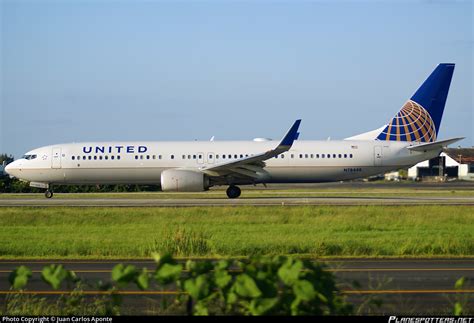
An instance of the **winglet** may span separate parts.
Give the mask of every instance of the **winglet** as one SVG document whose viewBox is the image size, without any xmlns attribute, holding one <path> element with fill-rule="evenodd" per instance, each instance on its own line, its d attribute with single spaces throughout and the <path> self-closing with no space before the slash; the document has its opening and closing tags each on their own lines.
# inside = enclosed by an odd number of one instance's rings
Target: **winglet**
<svg viewBox="0 0 474 323">
<path fill-rule="evenodd" d="M 284 137 L 281 141 L 279 145 L 279 147 L 285 146 L 286 147 L 291 147 L 293 143 L 298 137 L 299 136 L 298 129 L 301 122 L 301 119 L 297 119 L 292 126 L 288 131 Z"/>
</svg>

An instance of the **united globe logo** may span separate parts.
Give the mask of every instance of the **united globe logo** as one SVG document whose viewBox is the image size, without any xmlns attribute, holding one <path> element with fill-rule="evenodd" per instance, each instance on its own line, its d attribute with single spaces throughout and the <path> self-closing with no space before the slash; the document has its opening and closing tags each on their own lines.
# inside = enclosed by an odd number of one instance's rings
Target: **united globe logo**
<svg viewBox="0 0 474 323">
<path fill-rule="evenodd" d="M 409 99 L 402 108 L 377 138 L 378 140 L 397 141 L 436 142 L 436 130 L 434 122 L 426 109 L 425 109 L 419 104 Z"/>
</svg>

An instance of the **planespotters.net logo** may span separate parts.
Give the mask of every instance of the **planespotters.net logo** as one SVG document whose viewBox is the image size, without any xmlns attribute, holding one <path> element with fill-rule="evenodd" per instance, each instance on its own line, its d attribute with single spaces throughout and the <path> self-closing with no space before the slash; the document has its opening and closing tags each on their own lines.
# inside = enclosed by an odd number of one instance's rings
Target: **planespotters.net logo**
<svg viewBox="0 0 474 323">
<path fill-rule="evenodd" d="M 474 323 L 474 317 L 406 317 L 390 316 L 388 322 L 389 323 Z"/>
</svg>

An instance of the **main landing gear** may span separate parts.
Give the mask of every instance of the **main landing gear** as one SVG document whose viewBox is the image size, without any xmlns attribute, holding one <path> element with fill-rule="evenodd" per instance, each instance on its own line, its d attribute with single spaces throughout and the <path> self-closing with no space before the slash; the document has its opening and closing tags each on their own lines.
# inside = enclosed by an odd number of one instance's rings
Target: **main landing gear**
<svg viewBox="0 0 474 323">
<path fill-rule="evenodd" d="M 239 187 L 232 185 L 231 186 L 230 185 L 226 191 L 228 197 L 232 199 L 234 198 L 238 198 L 241 194 L 241 189 Z"/>
<path fill-rule="evenodd" d="M 52 191 L 48 189 L 49 190 L 44 191 L 46 192 L 44 193 L 46 198 L 48 198 L 48 199 L 53 197 L 53 191 Z"/>
</svg>

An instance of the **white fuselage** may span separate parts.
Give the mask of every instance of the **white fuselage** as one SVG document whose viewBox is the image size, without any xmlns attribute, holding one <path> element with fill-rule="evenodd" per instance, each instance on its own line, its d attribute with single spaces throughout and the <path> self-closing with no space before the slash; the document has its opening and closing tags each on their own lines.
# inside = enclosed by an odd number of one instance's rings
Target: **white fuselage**
<svg viewBox="0 0 474 323">
<path fill-rule="evenodd" d="M 99 142 L 64 144 L 38 148 L 27 153 L 37 157 L 30 159 L 19 159 L 9 166 L 9 174 L 24 180 L 37 183 L 58 184 L 160 184 L 161 173 L 168 169 L 197 169 L 204 166 L 212 166 L 261 153 L 274 148 L 277 143 L 273 141 L 194 141 L 190 142 Z M 295 141 L 290 150 L 266 161 L 264 169 L 267 173 L 264 177 L 251 181 L 241 180 L 233 183 L 219 182 L 211 182 L 211 185 L 266 183 L 311 183 L 347 180 L 366 177 L 410 166 L 438 155 L 441 151 L 417 152 L 405 148 L 419 143 L 369 140 L 365 141 L 349 140 L 340 141 Z"/>
</svg>

